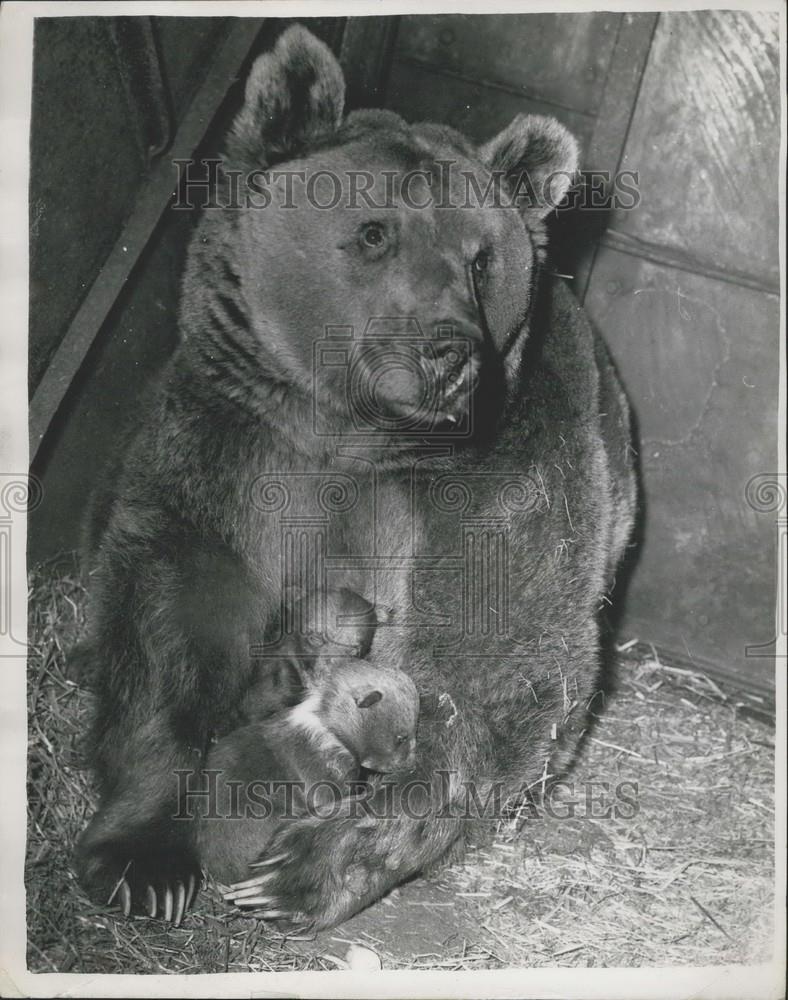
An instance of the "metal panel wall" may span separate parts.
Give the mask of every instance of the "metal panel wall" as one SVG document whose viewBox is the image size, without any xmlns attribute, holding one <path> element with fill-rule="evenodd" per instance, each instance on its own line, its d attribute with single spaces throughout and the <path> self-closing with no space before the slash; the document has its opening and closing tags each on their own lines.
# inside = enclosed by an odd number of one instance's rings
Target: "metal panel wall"
<svg viewBox="0 0 788 1000">
<path fill-rule="evenodd" d="M 753 511 L 744 497 L 750 477 L 776 469 L 778 318 L 777 198 L 779 133 L 778 16 L 722 10 L 654 15 L 566 14 L 484 17 L 456 15 L 402 18 L 388 104 L 410 118 L 445 120 L 478 139 L 486 138 L 523 110 L 552 114 L 573 130 L 583 145 L 583 168 L 638 170 L 641 201 L 635 210 L 561 221 L 556 227 L 557 269 L 576 275 L 575 286 L 612 349 L 634 403 L 642 447 L 643 512 L 641 552 L 629 585 L 623 631 L 698 665 L 709 665 L 761 687 L 771 684 L 773 661 L 745 656 L 745 646 L 769 641 L 774 636 L 775 516 Z M 588 246 L 589 235 L 603 229 L 599 242 Z"/>
<path fill-rule="evenodd" d="M 698 663 L 708 661 L 759 685 L 772 682 L 773 661 L 746 656 L 746 647 L 774 637 L 775 578 L 775 521 L 749 507 L 744 491 L 752 476 L 775 471 L 779 319 L 777 242 L 779 154 L 778 16 L 722 10 L 660 14 L 621 162 L 640 173 L 640 204 L 634 212 L 616 212 L 590 275 L 586 303 L 592 317 L 607 336 L 633 399 L 640 425 L 642 477 L 646 503 L 642 552 L 630 589 L 625 627 Z"/>
</svg>

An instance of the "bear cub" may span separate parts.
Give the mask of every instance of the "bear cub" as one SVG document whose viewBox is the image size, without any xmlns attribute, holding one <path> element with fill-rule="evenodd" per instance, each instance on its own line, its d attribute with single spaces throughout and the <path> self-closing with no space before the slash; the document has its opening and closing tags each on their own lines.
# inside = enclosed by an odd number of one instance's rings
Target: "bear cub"
<svg viewBox="0 0 788 1000">
<path fill-rule="evenodd" d="M 414 765 L 419 699 L 415 684 L 404 671 L 360 658 L 370 653 L 374 631 L 383 615 L 357 594 L 345 589 L 326 592 L 322 628 L 314 611 L 319 606 L 313 595 L 296 607 L 302 631 L 281 641 L 277 651 L 282 663 L 298 674 L 303 696 L 298 703 L 271 715 L 267 688 L 262 681 L 251 685 L 244 698 L 243 713 L 252 721 L 221 738 L 208 752 L 205 768 L 208 778 L 207 807 L 198 808 L 198 848 L 203 865 L 220 883 L 229 884 L 249 876 L 249 867 L 259 858 L 282 821 L 332 805 L 366 776 L 408 772 Z"/>
</svg>

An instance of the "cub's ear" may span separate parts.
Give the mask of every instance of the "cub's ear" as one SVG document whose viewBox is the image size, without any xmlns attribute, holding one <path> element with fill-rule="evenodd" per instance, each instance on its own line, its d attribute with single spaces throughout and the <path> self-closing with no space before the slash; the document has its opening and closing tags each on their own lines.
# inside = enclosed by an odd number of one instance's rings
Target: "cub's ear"
<svg viewBox="0 0 788 1000">
<path fill-rule="evenodd" d="M 300 25 L 296 24 L 287 29 L 279 38 L 272 51 L 263 54 L 254 63 L 246 84 L 245 101 L 227 137 L 228 160 L 252 167 L 264 167 L 302 155 L 317 137 L 335 130 L 342 120 L 345 84 L 340 66 L 328 47 Z"/>
<path fill-rule="evenodd" d="M 358 709 L 364 709 L 368 708 L 382 700 L 383 694 L 378 690 L 374 690 L 361 694 L 357 694 L 355 698 Z"/>
<path fill-rule="evenodd" d="M 480 150 L 481 159 L 491 172 L 503 173 L 507 178 L 510 191 L 524 219 L 537 221 L 545 217 L 564 197 L 573 181 L 578 165 L 578 147 L 576 141 L 566 128 L 554 119 L 536 115 L 518 115 L 507 128 L 483 145 Z"/>
</svg>

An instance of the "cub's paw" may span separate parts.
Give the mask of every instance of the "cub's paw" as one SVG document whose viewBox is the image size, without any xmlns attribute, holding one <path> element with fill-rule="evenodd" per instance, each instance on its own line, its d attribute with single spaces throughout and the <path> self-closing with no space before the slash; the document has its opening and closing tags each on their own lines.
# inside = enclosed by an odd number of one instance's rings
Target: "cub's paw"
<svg viewBox="0 0 788 1000">
<path fill-rule="evenodd" d="M 250 867 L 256 871 L 255 876 L 231 886 L 224 899 L 243 909 L 253 909 L 260 919 L 276 921 L 292 928 L 316 930 L 332 926 L 346 919 L 378 898 L 389 886 L 391 875 L 384 864 L 375 864 L 375 847 L 371 828 L 365 823 L 350 819 L 304 817 L 290 822 L 272 841 L 265 855 Z"/>
<path fill-rule="evenodd" d="M 135 913 L 159 918 L 178 926 L 196 897 L 201 885 L 201 871 L 196 859 L 187 848 L 179 850 L 162 848 L 142 850 L 138 846 L 134 849 L 109 847 L 79 852 L 76 865 L 81 882 L 86 891 L 96 902 L 113 907 L 119 907 L 125 917 Z"/>
</svg>

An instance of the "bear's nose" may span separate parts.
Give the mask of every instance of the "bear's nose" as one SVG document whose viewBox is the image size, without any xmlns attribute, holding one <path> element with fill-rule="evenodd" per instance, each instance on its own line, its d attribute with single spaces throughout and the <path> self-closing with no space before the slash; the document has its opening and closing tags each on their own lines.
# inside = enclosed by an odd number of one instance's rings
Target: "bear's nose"
<svg viewBox="0 0 788 1000">
<path fill-rule="evenodd" d="M 467 337 L 453 337 L 449 339 L 436 340 L 428 354 L 445 372 L 449 373 L 461 368 L 468 358 L 473 346 L 473 341 Z"/>
<path fill-rule="evenodd" d="M 452 320 L 444 320 L 434 325 L 434 337 L 428 344 L 426 354 L 433 363 L 435 372 L 439 375 L 447 391 L 461 379 L 464 369 L 478 354 L 483 341 L 483 336 L 480 327 L 466 321 Z"/>
<path fill-rule="evenodd" d="M 439 320 L 433 324 L 433 339 L 437 345 L 450 344 L 452 340 L 468 341 L 472 343 L 483 341 L 483 330 L 480 324 L 469 318 L 453 316 Z"/>
<path fill-rule="evenodd" d="M 432 324 L 434 338 L 441 342 L 455 340 L 481 340 L 483 333 L 481 326 L 472 319 L 461 316 L 449 316 Z"/>
</svg>

